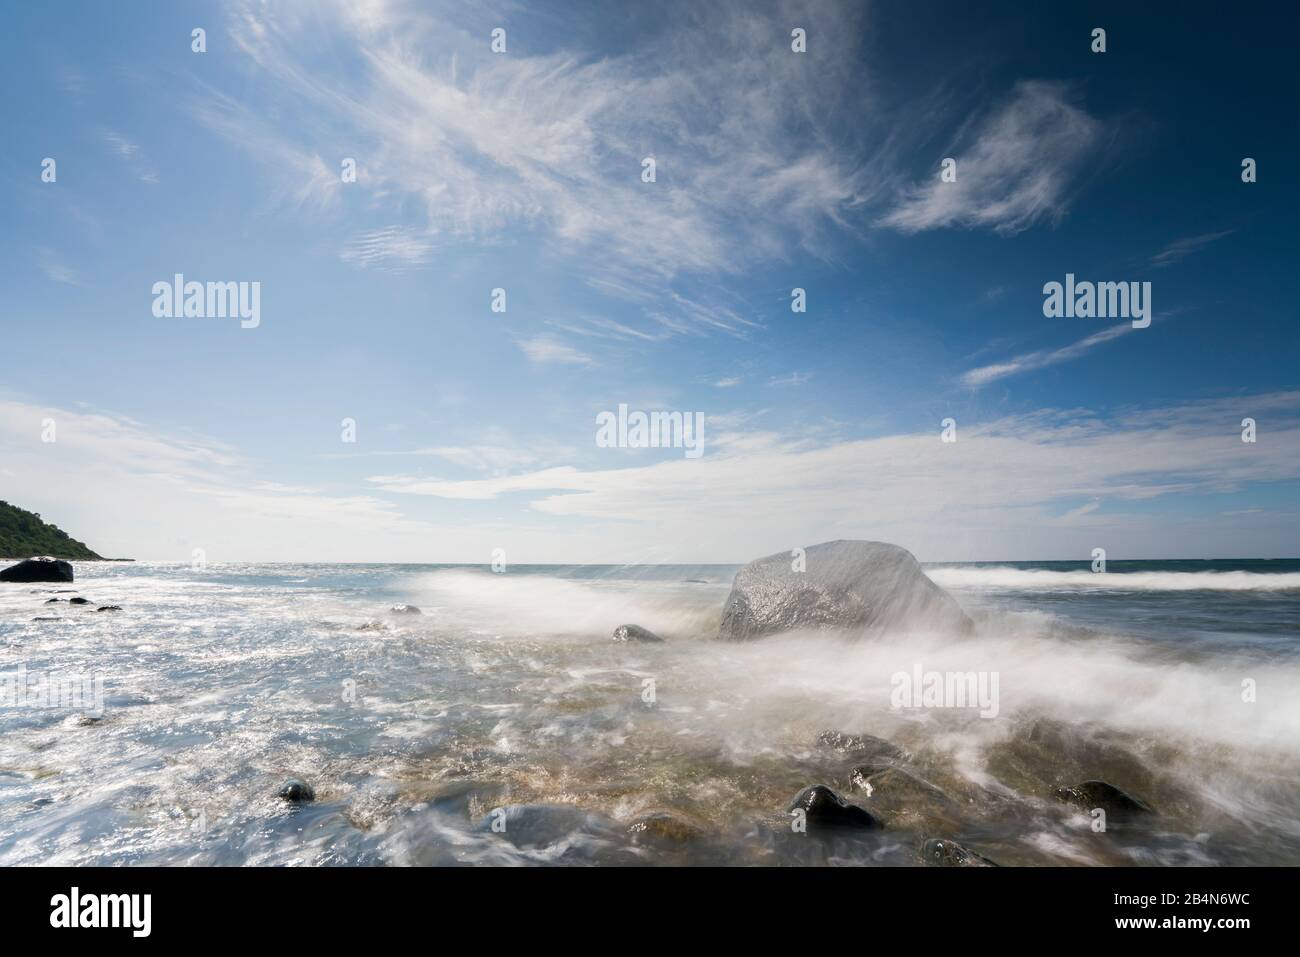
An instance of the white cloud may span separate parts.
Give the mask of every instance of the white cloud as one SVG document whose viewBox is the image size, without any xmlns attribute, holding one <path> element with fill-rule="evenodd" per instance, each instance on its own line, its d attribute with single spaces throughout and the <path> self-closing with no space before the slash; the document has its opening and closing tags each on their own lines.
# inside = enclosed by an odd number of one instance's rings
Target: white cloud
<svg viewBox="0 0 1300 957">
<path fill-rule="evenodd" d="M 433 531 L 429 526 L 406 520 L 393 505 L 370 494 L 331 494 L 315 488 L 265 481 L 252 466 L 228 446 L 200 436 L 166 435 L 125 417 L 97 410 L 50 407 L 0 398 L 0 456 L 7 468 L 3 496 L 10 503 L 44 513 L 44 517 L 106 556 L 188 561 L 193 547 L 204 547 L 212 561 L 305 559 L 347 561 L 361 554 L 383 559 L 385 549 Z M 42 442 L 45 419 L 53 419 L 55 442 Z"/>
<path fill-rule="evenodd" d="M 693 544 L 699 551 L 679 551 L 680 558 L 725 560 L 838 537 L 868 537 L 899 541 L 934 558 L 995 558 L 1084 548 L 1089 536 L 1103 531 L 1110 541 L 1175 553 L 1184 530 L 1175 516 L 1162 521 L 1162 541 L 1152 544 L 1150 521 L 1125 509 L 1150 498 L 1234 492 L 1251 484 L 1300 479 L 1300 392 L 1217 400 L 1174 408 L 1130 412 L 1106 424 L 1084 412 L 1045 411 L 980 425 L 963 425 L 957 443 L 941 443 L 937 431 L 811 446 L 804 436 L 752 435 L 745 441 L 711 446 L 700 459 L 671 458 L 640 467 L 587 470 L 566 466 L 466 482 L 397 475 L 372 477 L 375 486 L 386 491 L 457 500 L 487 500 L 523 493 L 537 512 L 618 528 L 619 544 L 653 551 L 673 542 Z M 1264 534 L 1225 523 L 1202 529 L 1201 548 L 1251 548 L 1242 533 L 1253 534 L 1259 548 L 1278 547 L 1293 530 L 1280 527 Z M 1271 424 L 1268 443 L 1242 444 L 1237 426 L 1243 415 L 1266 417 Z"/>
<path fill-rule="evenodd" d="M 1065 209 L 1068 190 L 1080 166 L 1097 142 L 1100 124 L 1080 108 L 1070 103 L 1064 85 L 1039 81 L 1018 82 L 1008 102 L 976 126 L 969 141 L 958 141 L 942 154 L 956 159 L 956 182 L 941 182 L 938 164 L 924 182 L 907 190 L 881 222 L 906 233 L 944 227 L 988 227 L 1004 234 L 1022 231 L 1041 219 L 1059 217 Z"/>
<path fill-rule="evenodd" d="M 594 365 L 595 361 L 592 357 L 552 337 L 540 336 L 529 339 L 519 339 L 515 342 L 531 362 L 541 364 L 554 363 L 565 364 Z"/>
<path fill-rule="evenodd" d="M 1022 354 L 1005 361 L 978 367 L 963 374 L 962 382 L 969 387 L 978 388 L 996 380 L 1066 362 L 1079 358 L 1099 346 L 1131 331 L 1133 327 L 1129 322 L 1109 326 L 1070 345 L 1052 350 L 1040 350 Z"/>
</svg>

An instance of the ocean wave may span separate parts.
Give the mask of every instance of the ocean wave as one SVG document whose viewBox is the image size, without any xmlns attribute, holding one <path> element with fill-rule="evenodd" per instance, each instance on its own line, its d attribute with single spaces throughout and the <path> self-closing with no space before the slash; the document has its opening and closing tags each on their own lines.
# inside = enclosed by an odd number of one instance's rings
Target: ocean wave
<svg viewBox="0 0 1300 957">
<path fill-rule="evenodd" d="M 1042 591 L 1092 589 L 1097 590 L 1153 591 L 1300 591 L 1300 573 L 1260 573 L 1240 571 L 1177 572 L 1167 571 L 1117 572 L 1095 573 L 1088 571 L 1058 571 L 1042 569 L 1024 569 L 1007 566 L 979 567 L 931 567 L 926 569 L 928 576 L 942 587 L 954 589 L 1001 589 Z"/>
</svg>

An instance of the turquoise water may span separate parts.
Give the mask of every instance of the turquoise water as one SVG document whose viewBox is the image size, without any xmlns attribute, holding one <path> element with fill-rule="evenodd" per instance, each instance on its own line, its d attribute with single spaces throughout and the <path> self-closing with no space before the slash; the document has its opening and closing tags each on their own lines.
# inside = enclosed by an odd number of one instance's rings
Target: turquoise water
<svg viewBox="0 0 1300 957">
<path fill-rule="evenodd" d="M 546 863 L 915 864 L 926 837 L 956 838 L 1004 865 L 1300 863 L 1300 560 L 1261 562 L 1110 562 L 1103 576 L 1079 562 L 928 566 L 977 622 L 975 635 L 903 634 L 858 641 L 823 633 L 788 635 L 740 645 L 713 640 L 735 566 L 511 566 L 503 575 L 467 565 L 241 565 L 79 564 L 76 588 L 92 605 L 45 604 L 63 586 L 0 585 L 0 673 L 99 678 L 103 711 L 12 703 L 0 709 L 0 864 L 407 864 Z M 998 673 L 1000 701 L 996 718 L 963 709 L 898 710 L 891 706 L 891 676 L 914 669 Z M 877 735 L 904 749 L 906 770 L 939 792 L 862 793 L 850 781 L 855 758 L 817 745 L 823 729 Z M 804 785 L 822 783 L 880 816 L 886 829 L 869 835 L 793 833 L 785 806 Z M 1150 820 L 1096 834 L 1086 814 L 1053 798 L 1054 787 L 1095 777 L 1120 786 L 1157 809 Z M 622 623 L 637 623 L 663 636 L 663 645 L 617 645 L 609 634 Z M 275 793 L 290 775 L 312 782 L 317 801 L 290 808 Z M 420 606 L 420 616 L 390 613 L 397 602 Z"/>
</svg>

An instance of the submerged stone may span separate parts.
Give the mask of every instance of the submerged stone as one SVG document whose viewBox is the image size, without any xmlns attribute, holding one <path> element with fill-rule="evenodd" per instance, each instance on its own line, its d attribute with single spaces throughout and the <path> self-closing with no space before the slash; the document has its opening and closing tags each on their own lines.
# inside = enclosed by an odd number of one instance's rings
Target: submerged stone
<svg viewBox="0 0 1300 957">
<path fill-rule="evenodd" d="M 868 734 L 849 734 L 836 730 L 823 730 L 818 735 L 816 741 L 817 745 L 864 759 L 879 757 L 886 757 L 898 760 L 907 760 L 911 755 L 906 749 L 884 739 Z"/>
<path fill-rule="evenodd" d="M 920 856 L 926 865 L 948 867 L 998 867 L 995 862 L 949 839 L 930 839 L 924 843 Z"/>
</svg>

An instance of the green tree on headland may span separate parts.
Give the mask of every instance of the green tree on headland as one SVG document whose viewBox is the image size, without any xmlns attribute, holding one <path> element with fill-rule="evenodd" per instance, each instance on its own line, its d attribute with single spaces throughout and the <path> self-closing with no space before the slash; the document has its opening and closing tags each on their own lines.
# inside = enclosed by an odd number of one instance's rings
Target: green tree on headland
<svg viewBox="0 0 1300 957">
<path fill-rule="evenodd" d="M 13 506 L 0 500 L 0 557 L 18 559 L 46 555 L 63 559 L 100 560 L 101 557 L 57 527 L 42 520 L 39 515 Z"/>
</svg>

